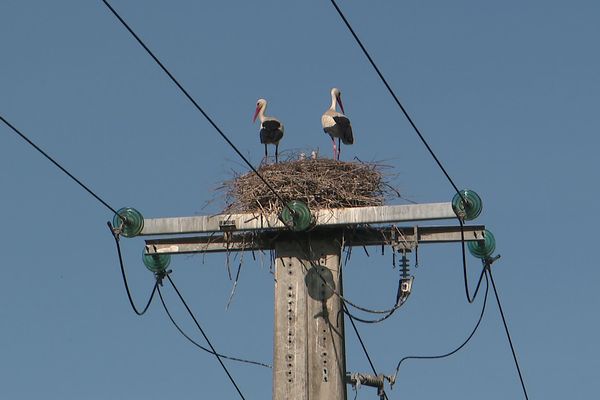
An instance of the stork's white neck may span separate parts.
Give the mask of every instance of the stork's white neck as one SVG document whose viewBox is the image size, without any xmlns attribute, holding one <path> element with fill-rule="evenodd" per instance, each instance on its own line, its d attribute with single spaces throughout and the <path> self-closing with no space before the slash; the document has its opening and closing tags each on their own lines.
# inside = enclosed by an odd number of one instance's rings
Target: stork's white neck
<svg viewBox="0 0 600 400">
<path fill-rule="evenodd" d="M 261 123 L 265 121 L 265 111 L 267 107 L 267 106 L 266 102 L 263 107 L 260 108 L 258 115 L 258 117 Z"/>
<path fill-rule="evenodd" d="M 331 95 L 331 104 L 330 109 L 334 111 L 336 111 L 337 103 L 337 99 L 335 94 L 332 90 Z"/>
</svg>

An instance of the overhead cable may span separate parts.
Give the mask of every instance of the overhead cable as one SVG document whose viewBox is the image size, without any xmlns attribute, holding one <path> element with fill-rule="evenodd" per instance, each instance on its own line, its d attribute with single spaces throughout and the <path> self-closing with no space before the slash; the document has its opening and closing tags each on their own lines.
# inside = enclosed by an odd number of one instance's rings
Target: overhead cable
<svg viewBox="0 0 600 400">
<path fill-rule="evenodd" d="M 199 330 L 215 356 L 231 382 L 242 399 L 245 400 L 245 398 L 242 393 L 234 379 L 224 364 L 220 355 L 215 349 L 196 318 L 185 300 L 175 284 L 168 273 L 166 276 L 171 285 L 177 294 L 180 300 L 186 309 L 189 315 L 192 319 Z"/>
<path fill-rule="evenodd" d="M 517 357 L 516 353 L 511 337 L 506 320 L 500 300 L 498 292 L 492 275 L 491 268 L 488 268 L 488 272 L 498 306 L 502 319 L 506 334 L 511 350 L 514 361 L 519 377 L 523 392 L 526 399 L 528 400 L 528 396 L 526 388 Z"/>
<path fill-rule="evenodd" d="M 179 332 L 183 336 L 190 342 L 197 347 L 206 352 L 215 355 L 213 351 L 201 345 L 194 340 L 187 334 L 183 330 L 177 323 L 174 319 L 167 306 L 162 295 L 162 293 L 158 285 L 157 289 L 161 303 L 165 312 L 172 323 Z M 221 358 L 226 359 L 233 361 L 261 366 L 267 368 L 272 368 L 272 366 L 268 364 L 260 362 L 238 358 L 220 354 L 219 355 Z"/>
<path fill-rule="evenodd" d="M 481 284 L 484 273 L 485 275 L 486 268 L 482 269 L 479 279 L 472 297 L 470 296 L 468 283 L 467 266 L 465 243 L 464 228 L 464 224 L 462 218 L 457 218 L 460 224 L 461 232 L 461 241 L 462 255 L 463 273 L 463 277 L 465 292 L 466 297 L 469 303 L 473 303 L 475 300 Z"/>
<path fill-rule="evenodd" d="M 344 311 L 348 316 L 354 331 L 371 368 L 372 372 L 376 377 L 378 375 L 377 371 L 367 349 L 361 336 L 356 325 L 353 320 L 355 319 L 348 311 L 346 304 L 342 301 L 342 306 Z M 381 388 L 384 398 L 387 399 L 387 395 L 384 389 Z"/>
<path fill-rule="evenodd" d="M 149 48 L 110 4 L 107 0 L 102 0 L 105 5 L 150 56 L 180 90 L 185 96 L 204 117 L 227 143 L 266 186 L 281 202 L 284 207 L 288 208 L 292 215 L 296 214 L 286 203 L 279 194 L 264 178 L 221 129 L 197 102 L 179 82 L 174 76 Z"/>
<path fill-rule="evenodd" d="M 73 175 L 57 161 L 43 150 L 37 145 L 18 129 L 9 122 L 2 116 L 0 116 L 0 120 L 41 154 L 51 162 L 76 183 L 82 188 L 86 191 L 103 205 L 116 215 L 119 215 L 116 210 L 80 180 Z"/>
<path fill-rule="evenodd" d="M 152 301 L 158 286 L 158 281 L 155 282 L 153 289 L 145 306 L 142 311 L 138 310 L 132 298 L 126 275 L 120 246 L 120 242 L 118 234 L 116 234 L 114 229 L 110 221 L 107 224 L 114 238 L 120 265 L 120 268 L 124 285 L 126 290 L 127 296 L 132 309 L 137 315 L 141 316 L 145 314 L 149 307 Z"/>
<path fill-rule="evenodd" d="M 378 374 L 375 368 L 371 358 L 362 339 L 361 335 L 360 335 L 356 326 L 353 320 L 356 319 L 348 313 L 348 310 L 346 304 L 342 302 L 342 306 L 344 311 L 348 316 L 354 331 L 366 357 L 375 376 L 376 375 Z"/>
<path fill-rule="evenodd" d="M 346 308 L 344 309 L 344 313 L 353 319 L 362 323 L 371 324 L 383 322 L 393 315 L 395 311 L 399 308 L 405 304 L 406 298 L 395 305 L 394 308 L 390 309 L 388 313 L 383 316 L 379 318 L 371 319 L 365 319 L 358 317 L 353 314 Z M 346 300 L 342 299 L 344 305 L 349 304 Z"/>
<path fill-rule="evenodd" d="M 462 199 L 466 202 L 466 200 L 432 149 L 406 110 L 389 84 L 365 47 L 357 35 L 342 11 L 337 4 L 335 0 L 330 0 L 332 4 L 357 43 L 383 83 L 392 97 L 408 121 L 439 167 L 449 182 Z"/>
<path fill-rule="evenodd" d="M 426 356 L 408 356 L 401 359 L 398 363 L 395 372 L 393 381 L 394 380 L 395 382 L 401 365 L 404 361 L 414 359 L 426 360 L 439 359 L 445 358 L 450 356 L 461 350 L 471 339 L 474 335 L 479 327 L 484 315 L 488 296 L 489 286 L 488 275 L 484 273 L 486 280 L 486 290 L 485 292 L 481 311 L 476 324 L 472 331 L 464 341 L 457 347 L 451 351 L 440 355 Z M 484 271 L 487 269 L 489 273 L 488 265 L 484 266 Z"/>
<path fill-rule="evenodd" d="M 395 305 L 385 310 L 372 309 L 361 306 L 351 301 L 345 297 L 326 279 L 322 275 L 319 270 L 319 265 L 314 261 L 313 256 L 314 252 L 310 243 L 305 247 L 301 241 L 295 236 L 295 240 L 300 250 L 303 252 L 305 260 L 310 264 L 323 284 L 328 287 L 336 297 L 340 298 L 344 303 L 364 312 L 375 314 L 387 314 L 378 320 L 365 320 L 352 316 L 358 321 L 366 323 L 371 323 L 380 322 L 388 318 L 399 308 L 403 305 L 405 301 L 399 302 L 397 301 Z M 341 270 L 342 263 L 342 259 L 340 255 L 338 266 Z M 308 268 L 303 264 L 302 264 L 306 272 L 308 272 Z M 346 313 L 350 316 L 352 314 Z M 342 242 L 342 248 L 344 246 Z"/>
</svg>

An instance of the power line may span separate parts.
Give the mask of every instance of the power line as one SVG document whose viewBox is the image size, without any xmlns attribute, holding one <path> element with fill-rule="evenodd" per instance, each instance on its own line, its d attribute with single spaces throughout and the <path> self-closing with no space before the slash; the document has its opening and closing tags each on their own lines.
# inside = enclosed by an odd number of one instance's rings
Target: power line
<svg viewBox="0 0 600 400">
<path fill-rule="evenodd" d="M 0 114 L 0 120 L 5 124 L 30 145 L 51 162 L 76 183 L 82 188 L 86 191 L 103 205 L 116 215 L 119 215 L 116 210 L 112 207 L 98 195 L 93 191 L 86 185 L 67 170 L 59 163 L 53 158 L 49 155 L 19 130 L 9 122 L 2 116 Z M 118 217 L 122 218 L 121 216 Z"/>
<path fill-rule="evenodd" d="M 120 245 L 119 236 L 115 232 L 111 223 L 107 222 L 108 227 L 114 237 L 118 256 L 119 260 L 122 277 L 126 291 L 129 302 L 134 312 L 139 316 L 141 316 L 146 313 L 152 301 L 156 291 L 158 287 L 158 281 L 154 283 L 154 287 L 145 306 L 142 311 L 138 310 L 133 301 L 125 271 Z"/>
<path fill-rule="evenodd" d="M 354 317 L 348 313 L 348 310 L 346 305 L 343 301 L 342 304 L 344 311 L 348 316 L 354 331 L 357 337 L 370 366 L 374 374 L 377 375 L 377 372 L 372 361 L 370 356 L 362 339 L 354 322 Z"/>
<path fill-rule="evenodd" d="M 181 294 L 171 278 L 170 275 L 166 275 L 167 278 L 190 316 L 199 330 L 215 356 L 227 375 L 229 379 L 242 399 L 245 400 L 245 399 L 234 379 L 224 364 L 219 353 L 215 349 L 189 307 Z"/>
<path fill-rule="evenodd" d="M 528 400 L 528 395 L 518 361 L 515 349 L 513 345 L 511 337 L 506 320 L 501 304 L 495 283 L 492 275 L 491 268 L 488 268 L 488 272 L 492 285 L 495 296 L 502 319 L 505 330 L 507 337 L 511 350 L 514 361 L 519 377 L 522 388 L 526 399 Z"/>
<path fill-rule="evenodd" d="M 292 215 L 294 215 L 295 211 L 291 209 L 277 192 L 264 178 L 242 153 L 238 149 L 228 137 L 213 120 L 195 100 L 158 58 L 141 39 L 118 13 L 109 3 L 107 0 L 102 0 L 105 5 L 135 39 L 167 75 L 186 97 L 226 142 L 267 187 L 281 202 L 284 207 L 288 208 Z"/>
<path fill-rule="evenodd" d="M 57 161 L 37 145 L 22 132 L 0 115 L 0 120 L 30 145 L 58 168 L 82 188 L 97 200 L 104 206 L 116 215 L 126 223 L 126 219 L 122 216 L 110 205 L 86 185 L 72 174 Z M 114 233 L 114 229 L 109 221 L 108 226 L 115 239 L 116 246 L 119 259 L 121 272 L 128 299 L 133 311 L 140 316 L 146 313 L 152 301 L 156 291 L 156 284 L 155 284 L 146 304 L 141 311 L 136 307 L 131 294 L 125 272 L 118 236 Z"/>
<path fill-rule="evenodd" d="M 486 268 L 483 268 L 480 275 L 476 288 L 472 297 L 470 297 L 468 283 L 467 270 L 466 251 L 465 247 L 464 226 L 463 220 L 461 218 L 457 218 L 460 224 L 461 230 L 461 241 L 462 253 L 463 273 L 463 277 L 465 292 L 466 297 L 469 303 L 474 303 L 475 299 L 480 288 L 481 281 L 486 270 Z"/>
<path fill-rule="evenodd" d="M 189 341 L 197 347 L 206 352 L 215 355 L 213 351 L 201 345 L 195 341 L 187 334 L 183 330 L 175 321 L 166 304 L 162 295 L 159 284 L 157 288 L 160 300 L 165 311 L 168 317 L 172 323 L 179 332 L 183 336 Z M 219 354 L 220 357 L 229 360 L 238 362 L 251 364 L 268 368 L 272 368 L 272 366 L 268 364 L 260 362 L 238 358 L 225 355 Z"/>
<path fill-rule="evenodd" d="M 392 97 L 418 136 L 427 149 L 434 160 L 458 195 L 459 195 L 465 204 L 469 204 L 454 182 L 414 122 L 385 78 L 379 68 L 354 30 L 335 0 L 330 0 L 332 4 L 346 26 L 383 83 Z M 469 303 L 474 301 L 480 286 L 484 271 L 480 277 L 472 299 L 469 294 L 467 277 L 466 254 L 465 250 L 464 227 L 462 219 L 458 217 L 461 227 L 461 236 L 462 254 L 463 270 L 466 296 Z"/>
<path fill-rule="evenodd" d="M 402 306 L 403 306 L 407 299 L 406 298 L 399 302 L 382 317 L 374 319 L 363 319 L 354 315 L 345 307 L 344 313 L 351 318 L 360 322 L 370 324 L 379 323 L 384 321 L 393 315 L 396 310 Z M 346 301 L 342 299 L 345 306 Z"/>
<path fill-rule="evenodd" d="M 466 200 L 448 173 L 443 166 L 441 162 L 435 154 L 430 146 L 413 121 L 385 78 L 354 30 L 345 16 L 337 4 L 335 0 L 330 0 L 332 4 L 348 29 L 374 69 L 381 80 L 410 124 L 437 164 L 449 182 L 465 203 L 466 205 Z"/>
<path fill-rule="evenodd" d="M 354 331 L 366 357 L 374 375 L 377 376 L 378 374 L 362 338 L 353 320 L 356 319 L 348 311 L 346 304 L 343 301 L 342 304 L 344 311 L 348 316 Z M 385 399 L 388 399 L 383 387 L 381 389 Z"/>
<path fill-rule="evenodd" d="M 304 254 L 305 258 L 316 272 L 318 277 L 328 288 L 334 294 L 344 302 L 344 303 L 364 312 L 374 314 L 386 314 L 385 316 L 377 320 L 365 320 L 354 316 L 348 312 L 344 312 L 348 315 L 361 322 L 368 323 L 373 323 L 380 322 L 388 318 L 399 308 L 403 305 L 405 301 L 398 303 L 398 302 L 390 308 L 385 310 L 370 309 L 356 304 L 345 297 L 319 272 L 319 266 L 317 262 L 315 262 L 312 256 L 314 252 L 309 240 L 307 248 L 304 247 L 302 242 L 297 238 L 297 234 L 296 232 L 295 240 L 299 248 Z M 341 254 L 340 256 L 338 268 L 341 268 L 342 264 Z M 308 268 L 304 266 L 305 271 L 308 272 Z M 344 246 L 342 242 L 342 248 Z"/>
<path fill-rule="evenodd" d="M 74 181 L 102 204 L 116 215 L 119 215 L 118 212 L 89 188 L 44 151 L 13 125 L 0 115 L 0 120 L 4 123 L 40 153 Z M 157 289 L 157 284 L 156 282 L 148 301 L 142 311 L 138 310 L 133 301 L 128 284 L 124 268 L 120 247 L 118 236 L 114 234 L 113 226 L 108 221 L 108 226 L 114 236 L 120 263 L 122 275 L 128 298 L 133 311 L 138 315 L 142 315 L 147 311 Z M 219 362 L 224 369 L 242 399 L 245 399 L 237 385 L 221 360 L 218 353 L 217 353 L 207 337 L 176 287 L 170 277 L 167 276 L 170 282 L 201 332 L 213 351 Z"/>
<path fill-rule="evenodd" d="M 465 341 L 453 350 L 449 352 L 440 355 L 428 356 L 408 356 L 401 359 L 398 363 L 395 371 L 394 378 L 395 382 L 401 365 L 404 361 L 411 359 L 420 359 L 424 360 L 439 359 L 445 358 L 450 356 L 461 350 L 471 339 L 474 335 L 479 327 L 484 315 L 488 296 L 489 286 L 488 275 L 484 273 L 486 280 L 486 289 L 482 306 L 481 312 L 479 316 L 478 320 L 475 326 Z M 486 264 L 483 269 L 489 273 L 489 268 Z"/>
</svg>

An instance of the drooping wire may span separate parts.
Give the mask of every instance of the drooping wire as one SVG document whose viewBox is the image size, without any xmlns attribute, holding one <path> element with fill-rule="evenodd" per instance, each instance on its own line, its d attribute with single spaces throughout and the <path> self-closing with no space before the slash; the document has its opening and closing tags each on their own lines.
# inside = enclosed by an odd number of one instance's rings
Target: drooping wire
<svg viewBox="0 0 600 400">
<path fill-rule="evenodd" d="M 456 192 L 460 195 L 466 205 L 466 200 L 432 149 L 408 113 L 387 81 L 354 30 L 345 16 L 337 4 L 335 0 L 330 0 L 332 4 L 357 43 L 383 83 L 392 97 L 408 121 L 439 167 Z"/>
<path fill-rule="evenodd" d="M 139 311 L 135 305 L 131 294 L 126 275 L 120 246 L 120 242 L 118 234 L 116 234 L 110 221 L 108 221 L 107 224 L 115 240 L 116 247 L 119 260 L 122 277 L 123 281 L 126 291 L 129 302 L 133 310 L 137 315 L 141 316 L 146 313 L 152 301 L 158 286 L 158 280 L 154 285 L 153 289 L 145 306 L 142 311 Z"/>
<path fill-rule="evenodd" d="M 482 306 L 481 312 L 475 326 L 471 332 L 465 340 L 457 347 L 451 351 L 440 355 L 428 356 L 408 356 L 401 359 L 398 363 L 395 372 L 393 381 L 394 380 L 395 382 L 401 365 L 404 361 L 412 359 L 419 359 L 423 360 L 440 359 L 448 357 L 454 354 L 459 351 L 469 342 L 476 332 L 483 318 L 485 311 L 488 296 L 489 288 L 489 282 L 488 277 L 489 269 L 488 265 L 485 265 L 483 270 L 488 272 L 484 273 L 486 284 L 486 288 L 483 301 Z"/>
<path fill-rule="evenodd" d="M 493 277 L 491 270 L 491 268 L 488 268 L 488 273 L 492 286 L 498 306 L 502 319 L 506 334 L 511 350 L 514 361 L 519 377 L 525 398 L 528 400 L 528 396 L 526 388 L 517 357 L 516 353 L 511 337 L 506 320 Z"/>
<path fill-rule="evenodd" d="M 174 76 L 133 30 L 114 8 L 110 4 L 107 0 L 102 0 L 105 5 L 150 56 L 180 90 L 184 95 L 204 117 L 209 123 L 255 174 L 277 198 L 285 208 L 286 206 L 293 216 L 296 212 L 291 209 L 279 194 L 264 178 L 242 153 L 238 149 L 235 145 L 214 121 L 179 82 Z"/>
<path fill-rule="evenodd" d="M 49 155 L 37 145 L 18 129 L 4 118 L 4 117 L 0 115 L 0 120 L 30 145 L 58 168 L 82 188 L 109 210 L 116 215 L 119 215 L 116 210 L 99 196 L 80 180 L 73 175 L 59 163 L 53 158 Z"/>
<path fill-rule="evenodd" d="M 245 399 L 242 393 L 234 379 L 224 364 L 219 353 L 217 352 L 200 325 L 198 321 L 189 307 L 175 284 L 169 275 L 165 275 L 173 288 L 192 319 L 199 330 L 215 356 L 233 385 L 241 398 L 245 400 Z"/>
<path fill-rule="evenodd" d="M 308 261 L 312 268 L 316 271 L 317 275 L 321 280 L 336 297 L 340 298 L 344 303 L 367 313 L 378 314 L 388 314 L 380 320 L 382 321 L 386 319 L 405 303 L 404 302 L 398 303 L 391 307 L 385 310 L 377 310 L 364 307 L 356 304 L 345 297 L 334 287 L 333 287 L 329 281 L 322 276 L 319 270 L 319 266 L 313 259 L 312 254 L 314 253 L 310 244 L 310 242 L 306 248 L 298 238 L 294 238 L 297 244 L 304 255 L 305 260 Z M 364 320 L 357 317 L 353 317 L 360 322 L 370 323 L 369 320 Z M 342 258 L 340 255 L 338 268 L 341 268 L 342 262 Z M 302 264 L 307 272 L 308 272 L 308 268 Z M 381 321 L 373 321 L 377 323 Z"/>
<path fill-rule="evenodd" d="M 159 285 L 157 289 L 160 300 L 164 310 L 170 320 L 175 327 L 180 333 L 183 336 L 194 345 L 204 351 L 211 354 L 216 355 L 213 351 L 201 345 L 194 340 L 187 334 L 183 330 L 177 323 L 174 319 L 167 306 L 162 295 L 161 289 Z M 268 364 L 260 362 L 238 358 L 220 354 L 219 355 L 221 358 L 226 359 L 233 361 L 261 366 L 267 368 L 272 368 L 272 366 Z"/>
<path fill-rule="evenodd" d="M 461 238 L 462 257 L 463 271 L 463 277 L 465 292 L 466 297 L 469 303 L 473 303 L 475 300 L 480 287 L 481 282 L 486 269 L 484 268 L 481 273 L 475 290 L 472 297 L 470 296 L 468 283 L 467 268 L 466 251 L 465 247 L 464 224 L 462 218 L 457 218 L 460 224 Z"/>
<path fill-rule="evenodd" d="M 391 317 L 397 309 L 403 306 L 406 300 L 406 298 L 394 306 L 388 313 L 383 316 L 379 318 L 373 319 L 365 319 L 358 317 L 353 314 L 345 307 L 344 312 L 349 317 L 353 319 L 362 323 L 370 324 L 379 323 L 384 321 Z M 346 306 L 347 303 L 348 302 L 342 299 L 342 300 Z"/>
</svg>

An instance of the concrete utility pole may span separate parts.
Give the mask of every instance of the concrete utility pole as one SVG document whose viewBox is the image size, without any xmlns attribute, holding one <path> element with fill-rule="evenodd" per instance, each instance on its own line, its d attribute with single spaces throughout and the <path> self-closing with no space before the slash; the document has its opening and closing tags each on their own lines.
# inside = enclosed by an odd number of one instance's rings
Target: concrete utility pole
<svg viewBox="0 0 600 400">
<path fill-rule="evenodd" d="M 311 246 L 311 254 L 308 254 L 309 243 L 302 241 L 284 241 L 276 243 L 274 346 L 273 373 L 273 399 L 279 400 L 290 399 L 306 400 L 311 399 L 345 399 L 345 356 L 343 315 L 341 299 L 333 294 L 333 289 L 341 293 L 341 270 L 340 265 L 341 233 L 332 237 L 316 240 Z"/>
<path fill-rule="evenodd" d="M 461 229 L 455 226 L 411 227 L 380 226 L 386 224 L 413 221 L 456 219 L 451 203 L 427 204 L 352 208 L 317 211 L 311 217 L 311 228 L 309 232 L 293 232 L 274 215 L 242 214 L 172 218 L 145 219 L 141 235 L 175 235 L 174 237 L 146 240 L 146 253 L 150 255 L 265 250 L 274 250 L 276 258 L 275 271 L 273 393 L 273 400 L 346 400 L 346 383 L 356 383 L 356 377 L 347 377 L 345 361 L 344 320 L 342 298 L 342 271 L 340 259 L 343 246 L 391 245 L 395 251 L 414 251 L 420 243 L 461 242 Z M 467 241 L 482 240 L 485 228 L 481 226 L 468 226 L 462 231 Z M 201 234 L 195 237 L 176 237 L 177 234 Z"/>
</svg>

